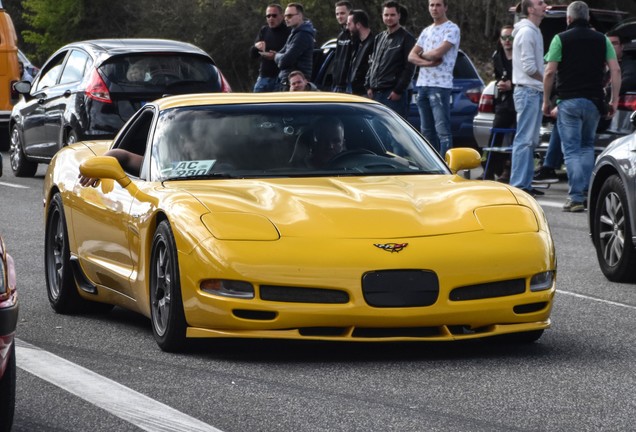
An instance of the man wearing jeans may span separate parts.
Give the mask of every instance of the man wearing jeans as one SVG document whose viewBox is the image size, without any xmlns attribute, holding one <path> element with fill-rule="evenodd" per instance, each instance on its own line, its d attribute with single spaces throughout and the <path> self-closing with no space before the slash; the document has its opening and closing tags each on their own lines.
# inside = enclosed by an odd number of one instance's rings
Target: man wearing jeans
<svg viewBox="0 0 636 432">
<path fill-rule="evenodd" d="M 594 164 L 594 147 L 595 133 L 601 115 L 613 115 L 617 108 L 621 81 L 620 70 L 615 51 L 607 37 L 591 28 L 589 22 L 589 8 L 584 1 L 575 1 L 568 6 L 566 16 L 568 27 L 566 31 L 558 34 L 553 39 L 546 57 L 547 63 L 544 81 L 544 95 L 550 95 L 556 75 L 556 89 L 558 101 L 557 125 L 561 139 L 569 183 L 568 199 L 563 207 L 564 212 L 582 212 L 585 208 L 585 199 Z M 610 71 L 612 94 L 608 107 L 605 103 L 604 88 L 604 76 L 606 64 Z M 549 98 L 543 97 L 543 113 L 549 113 L 551 109 Z"/>
<path fill-rule="evenodd" d="M 537 194 L 532 188 L 532 182 L 534 171 L 534 151 L 540 141 L 540 129 L 542 120 L 543 74 L 544 70 L 543 57 L 543 39 L 539 26 L 545 15 L 546 5 L 543 0 L 521 0 L 521 12 L 527 17 L 515 24 L 513 32 L 513 82 L 515 86 L 513 96 L 517 118 L 517 128 L 513 143 L 510 185 L 520 188 L 533 195 Z"/>
<path fill-rule="evenodd" d="M 420 68 L 417 84 L 418 88 L 417 105 L 420 116 L 421 132 L 435 147 L 442 157 L 452 146 L 452 140 L 450 116 L 451 94 L 453 86 L 453 71 L 457 56 L 460 40 L 460 28 L 447 18 L 448 0 L 429 0 L 429 12 L 434 22 L 423 30 L 409 55 L 409 61 Z"/>
</svg>

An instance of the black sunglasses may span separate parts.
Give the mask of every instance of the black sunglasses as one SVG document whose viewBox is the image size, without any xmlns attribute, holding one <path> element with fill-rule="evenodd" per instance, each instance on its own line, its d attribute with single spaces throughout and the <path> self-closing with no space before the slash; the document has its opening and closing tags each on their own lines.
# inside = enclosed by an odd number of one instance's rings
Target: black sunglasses
<svg viewBox="0 0 636 432">
<path fill-rule="evenodd" d="M 279 15 L 275 14 L 270 14 L 266 15 L 266 18 L 275 18 Z"/>
</svg>

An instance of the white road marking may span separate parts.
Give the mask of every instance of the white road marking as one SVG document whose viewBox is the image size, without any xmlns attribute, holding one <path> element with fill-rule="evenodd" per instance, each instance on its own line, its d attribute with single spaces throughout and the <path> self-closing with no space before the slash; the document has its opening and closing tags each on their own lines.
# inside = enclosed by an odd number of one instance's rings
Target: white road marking
<svg viewBox="0 0 636 432">
<path fill-rule="evenodd" d="M 547 207 L 560 208 L 564 205 L 565 201 L 561 202 L 542 200 L 544 199 L 537 199 L 537 202 L 543 207 Z"/>
<path fill-rule="evenodd" d="M 636 306 L 631 305 L 618 302 L 611 301 L 598 298 L 580 294 L 562 290 L 557 290 L 557 292 L 563 294 L 573 296 L 579 298 L 590 300 L 615 306 L 627 308 L 636 310 Z"/>
<path fill-rule="evenodd" d="M 185 431 L 194 432 L 221 432 L 220 430 L 124 386 L 118 383 L 62 358 L 16 338 L 16 359 L 18 367 L 77 396 L 146 431 L 153 432 Z"/>
<path fill-rule="evenodd" d="M 9 187 L 18 188 L 27 189 L 30 187 L 26 186 L 9 183 L 4 182 L 0 182 L 0 186 L 1 185 Z"/>
</svg>

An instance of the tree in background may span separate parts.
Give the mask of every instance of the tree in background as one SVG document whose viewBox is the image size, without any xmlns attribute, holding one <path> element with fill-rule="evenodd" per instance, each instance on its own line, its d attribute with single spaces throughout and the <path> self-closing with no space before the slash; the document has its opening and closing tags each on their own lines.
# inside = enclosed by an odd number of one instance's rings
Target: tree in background
<svg viewBox="0 0 636 432">
<path fill-rule="evenodd" d="M 22 38 L 21 47 L 39 66 L 57 49 L 68 42 L 97 38 L 149 37 L 174 39 L 195 44 L 210 54 L 221 69 L 235 91 L 250 91 L 258 73 L 258 63 L 250 59 L 248 52 L 258 30 L 265 23 L 264 12 L 269 1 L 238 0 L 97 0 L 22 0 L 22 2 L 6 2 L 5 6 L 13 16 L 16 29 Z M 490 80 L 490 56 L 495 45 L 501 25 L 512 23 L 514 17 L 507 11 L 519 0 L 450 0 L 448 17 L 460 26 L 462 34 L 460 48 L 470 56 L 486 81 Z M 334 13 L 336 0 L 300 0 L 317 30 L 316 47 L 336 36 L 339 30 Z M 408 10 L 408 18 L 404 26 L 416 37 L 431 21 L 426 2 L 419 0 L 402 0 L 401 4 Z M 354 7 L 364 9 L 370 16 L 372 29 L 376 32 L 383 30 L 381 13 L 383 0 L 352 0 Z M 632 0 L 588 0 L 590 7 L 624 10 L 636 16 L 636 3 Z M 284 6 L 289 2 L 280 2 Z"/>
</svg>

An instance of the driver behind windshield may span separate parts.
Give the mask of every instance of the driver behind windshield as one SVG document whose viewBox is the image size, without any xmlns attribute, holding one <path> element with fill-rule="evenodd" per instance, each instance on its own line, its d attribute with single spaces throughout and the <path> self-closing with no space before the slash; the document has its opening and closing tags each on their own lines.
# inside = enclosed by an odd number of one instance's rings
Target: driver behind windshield
<svg viewBox="0 0 636 432">
<path fill-rule="evenodd" d="M 336 117 L 330 116 L 325 116 L 316 120 L 313 125 L 313 141 L 310 145 L 310 148 L 307 160 L 307 165 L 311 168 L 325 168 L 333 157 L 345 150 L 344 126 L 341 120 Z"/>
</svg>

